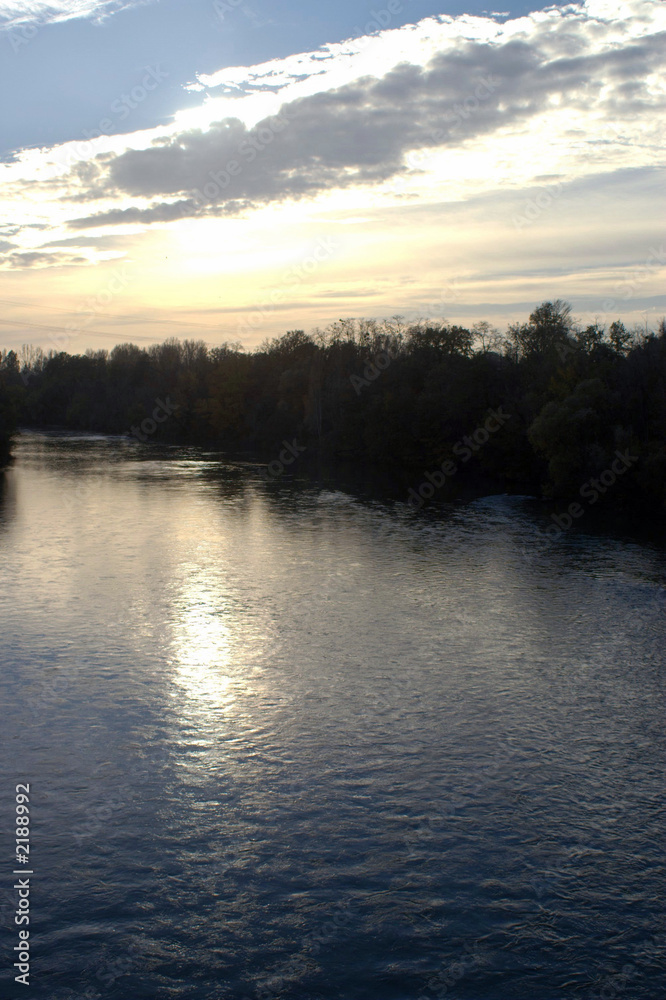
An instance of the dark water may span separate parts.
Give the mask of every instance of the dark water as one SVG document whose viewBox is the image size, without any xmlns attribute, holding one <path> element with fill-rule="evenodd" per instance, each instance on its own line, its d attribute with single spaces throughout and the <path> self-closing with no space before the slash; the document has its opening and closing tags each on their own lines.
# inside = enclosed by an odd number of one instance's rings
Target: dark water
<svg viewBox="0 0 666 1000">
<path fill-rule="evenodd" d="M 657 545 L 587 531 L 584 522 L 543 551 L 537 541 L 546 514 L 530 499 L 497 497 L 415 513 L 407 505 L 285 478 L 267 486 L 254 468 L 189 451 L 143 451 L 121 440 L 42 437 L 23 436 L 0 495 L 0 634 L 2 717 L 3 996 L 66 998 L 295 998 L 515 1000 L 612 997 L 658 999 L 666 995 L 664 836 L 664 664 L 666 553 Z M 14 984 L 13 806 L 16 782 L 31 783 L 31 986 Z"/>
</svg>

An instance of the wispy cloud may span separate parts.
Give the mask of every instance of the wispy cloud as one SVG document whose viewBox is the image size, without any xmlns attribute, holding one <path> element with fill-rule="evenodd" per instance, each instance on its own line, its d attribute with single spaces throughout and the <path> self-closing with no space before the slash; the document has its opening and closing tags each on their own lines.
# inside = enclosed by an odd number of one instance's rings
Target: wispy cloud
<svg viewBox="0 0 666 1000">
<path fill-rule="evenodd" d="M 0 29 L 28 23 L 47 24 L 81 18 L 100 20 L 128 7 L 134 6 L 143 0 L 90 0 L 21 0 L 0 0 Z"/>
<path fill-rule="evenodd" d="M 91 262 L 84 257 L 65 253 L 34 251 L 7 253 L 0 260 L 0 269 L 16 269 L 58 267 L 73 265 L 87 264 Z"/>
</svg>

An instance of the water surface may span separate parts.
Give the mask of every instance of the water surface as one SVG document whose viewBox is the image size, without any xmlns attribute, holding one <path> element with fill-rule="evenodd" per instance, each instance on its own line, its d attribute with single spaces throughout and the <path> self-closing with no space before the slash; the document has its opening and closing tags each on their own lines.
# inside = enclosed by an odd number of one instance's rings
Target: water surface
<svg viewBox="0 0 666 1000">
<path fill-rule="evenodd" d="M 583 522 L 543 551 L 538 541 L 548 515 L 530 498 L 491 497 L 459 505 L 431 505 L 421 513 L 363 490 L 285 476 L 266 485 L 258 467 L 191 450 L 142 448 L 121 439 L 22 435 L 0 491 L 0 633 L 5 887 L 11 886 L 13 785 L 30 781 L 32 803 L 31 990 L 15 985 L 6 960 L 4 994 L 54 998 L 404 1000 L 450 997 L 472 1000 L 620 997 L 654 1000 L 666 993 L 663 823 L 666 554 L 661 546 L 601 533 Z M 7 952 L 14 946 L 14 893 L 2 897 Z"/>
</svg>

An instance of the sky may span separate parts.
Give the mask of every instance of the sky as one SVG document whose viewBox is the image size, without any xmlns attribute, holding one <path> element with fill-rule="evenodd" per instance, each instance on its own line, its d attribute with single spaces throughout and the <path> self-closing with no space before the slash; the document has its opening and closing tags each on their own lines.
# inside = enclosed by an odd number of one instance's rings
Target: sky
<svg viewBox="0 0 666 1000">
<path fill-rule="evenodd" d="M 496 11 L 479 2 L 439 3 L 404 0 L 318 5 L 302 0 L 21 0 L 0 0 L 0 80 L 5 96 L 0 136 L 0 349 L 28 344 L 75 353 L 130 341 L 144 346 L 173 336 L 252 347 L 292 329 L 313 330 L 345 317 L 439 319 L 470 325 L 483 319 L 503 330 L 549 298 L 569 300 L 580 323 L 623 321 L 653 328 L 666 313 L 663 279 L 666 266 L 664 139 L 666 6 L 662 0 L 598 0 L 541 7 L 519 3 Z"/>
</svg>

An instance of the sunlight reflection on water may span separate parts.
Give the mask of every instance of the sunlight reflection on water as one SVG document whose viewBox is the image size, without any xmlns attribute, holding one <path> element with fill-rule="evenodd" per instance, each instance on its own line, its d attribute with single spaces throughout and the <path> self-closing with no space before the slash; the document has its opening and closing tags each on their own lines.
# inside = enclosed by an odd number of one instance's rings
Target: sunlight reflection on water
<svg viewBox="0 0 666 1000">
<path fill-rule="evenodd" d="M 637 969 L 627 987 L 636 1000 L 666 995 L 666 972 L 653 938 L 664 917 L 662 826 L 666 556 L 658 546 L 585 530 L 569 534 L 532 562 L 520 554 L 548 517 L 529 498 L 493 497 L 414 513 L 403 503 L 306 480 L 265 487 L 252 465 L 200 459 L 192 449 L 140 449 L 120 439 L 27 435 L 0 491 L 0 634 L 4 788 L 14 787 L 17 765 L 36 790 L 35 857 L 41 874 L 36 932 L 44 975 L 33 996 L 69 1000 L 96 989 L 103 1000 L 171 998 L 409 1000 L 453 995 L 463 1000 L 592 999 L 627 962 Z M 102 989 L 99 974 L 113 960 L 126 960 L 131 941 L 140 955 Z"/>
</svg>

